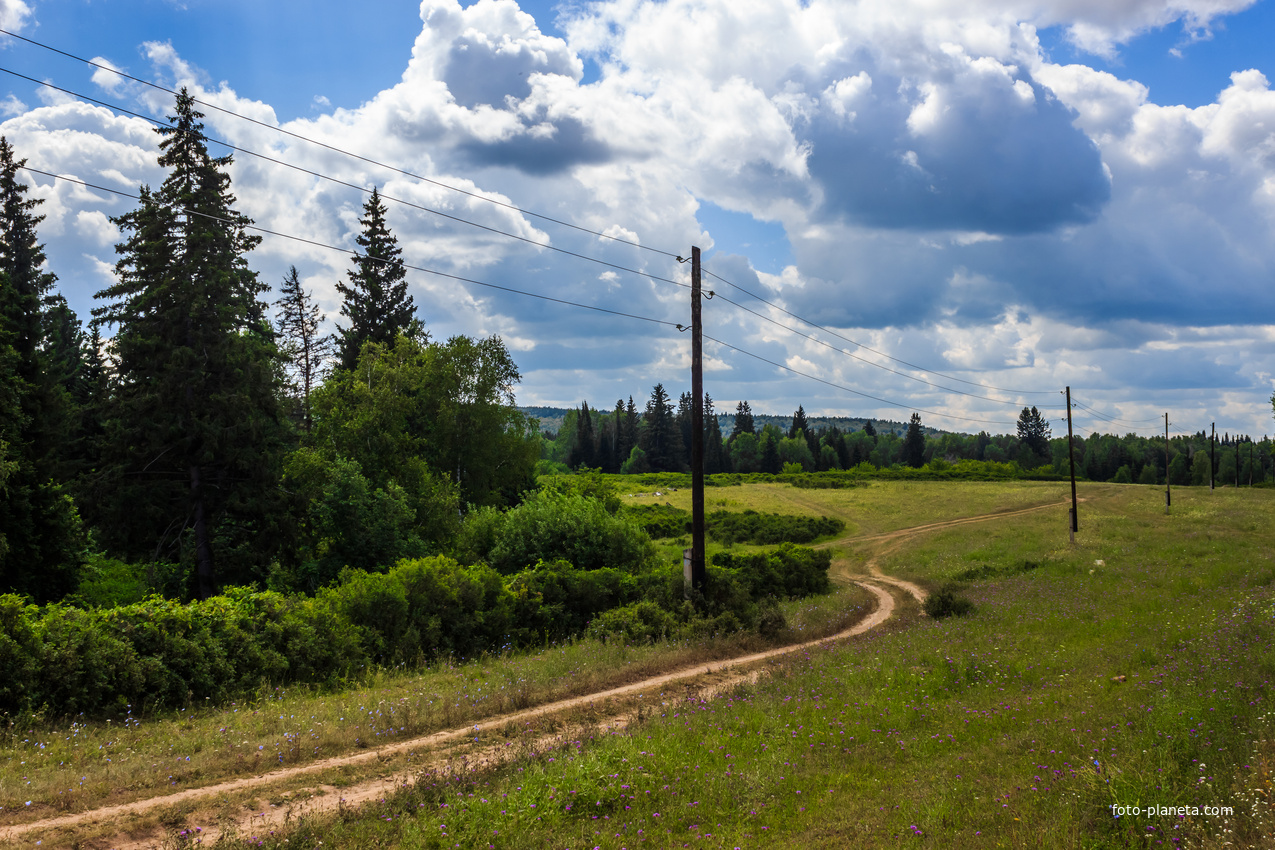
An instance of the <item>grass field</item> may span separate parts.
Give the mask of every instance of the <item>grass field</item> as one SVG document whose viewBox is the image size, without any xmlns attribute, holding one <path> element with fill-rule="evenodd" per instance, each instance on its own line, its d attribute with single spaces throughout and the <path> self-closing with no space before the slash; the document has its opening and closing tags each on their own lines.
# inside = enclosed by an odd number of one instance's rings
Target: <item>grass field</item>
<svg viewBox="0 0 1275 850">
<path fill-rule="evenodd" d="M 1275 668 L 1275 491 L 1178 489 L 1167 517 L 1161 490 L 1131 485 L 1085 485 L 1076 546 L 1067 541 L 1065 506 L 899 537 L 835 542 L 834 573 L 858 573 L 870 565 L 933 588 L 954 580 L 977 608 L 972 616 L 931 621 L 912 605 L 884 627 L 848 641 L 792 656 L 762 679 L 709 702 L 670 691 L 626 729 L 564 737 L 549 752 L 528 753 L 500 769 L 420 772 L 416 782 L 381 802 L 293 823 L 277 834 L 241 835 L 245 845 L 275 847 L 851 847 L 1238 847 L 1275 845 L 1268 803 L 1275 761 L 1270 706 Z M 564 679 L 601 683 L 619 667 L 655 671 L 684 646 L 606 650 L 584 643 L 517 659 L 497 659 L 412 677 L 387 675 L 352 695 L 269 695 L 241 712 L 149 719 L 119 731 L 96 726 L 15 728 L 0 757 L 0 824 L 28 798 L 37 806 L 59 807 L 57 787 L 84 766 L 102 770 L 97 783 L 118 782 L 93 746 L 134 752 L 128 780 L 157 787 L 196 740 L 213 749 L 216 723 L 234 730 L 219 747 L 247 760 L 218 770 L 256 770 L 247 746 L 307 725 L 284 720 L 334 703 L 360 718 L 320 744 L 326 753 L 353 746 L 348 737 L 424 730 L 466 717 L 529 681 L 522 702 L 570 690 Z M 930 523 L 1061 502 L 1069 492 L 1055 483 L 878 483 L 850 490 L 801 490 L 773 484 L 710 490 L 710 507 L 828 514 L 847 519 L 846 538 L 866 538 Z M 831 607 L 862 597 L 840 596 L 790 609 L 790 622 L 806 616 L 812 628 L 832 628 Z M 412 723 L 383 720 L 413 688 L 417 693 Z M 689 492 L 658 498 L 687 508 Z M 51 762 L 79 758 L 71 772 Z"/>
</svg>

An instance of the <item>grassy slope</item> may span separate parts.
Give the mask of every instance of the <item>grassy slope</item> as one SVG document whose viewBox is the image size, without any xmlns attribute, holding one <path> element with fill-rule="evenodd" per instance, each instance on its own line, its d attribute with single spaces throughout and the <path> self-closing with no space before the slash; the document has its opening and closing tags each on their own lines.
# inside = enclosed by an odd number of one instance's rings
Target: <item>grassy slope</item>
<svg viewBox="0 0 1275 850">
<path fill-rule="evenodd" d="M 1085 486 L 1078 546 L 1067 545 L 1065 508 L 933 532 L 903 541 L 850 544 L 838 566 L 864 564 L 871 555 L 884 571 L 934 585 L 970 569 L 990 574 L 964 590 L 979 608 L 972 618 L 935 622 L 910 612 L 891 626 L 843 645 L 794 658 L 760 683 L 708 704 L 665 693 L 655 714 L 621 734 L 599 734 L 493 773 L 436 775 L 374 808 L 294 826 L 286 837 L 260 836 L 267 846 L 537 847 L 792 846 L 1221 846 L 1225 837 L 1244 847 L 1271 831 L 1253 788 L 1271 792 L 1269 774 L 1266 716 L 1275 664 L 1272 595 L 1275 587 L 1273 492 L 1178 489 L 1172 517 L 1164 517 L 1162 494 L 1151 487 Z M 847 514 L 849 534 L 868 535 L 955 517 L 1060 501 L 1066 490 L 1054 484 L 881 484 L 851 491 L 804 491 L 760 485 L 710 492 L 727 507 Z M 1233 816 L 1111 818 L 1112 805 L 1222 805 L 1238 810 Z"/>
</svg>

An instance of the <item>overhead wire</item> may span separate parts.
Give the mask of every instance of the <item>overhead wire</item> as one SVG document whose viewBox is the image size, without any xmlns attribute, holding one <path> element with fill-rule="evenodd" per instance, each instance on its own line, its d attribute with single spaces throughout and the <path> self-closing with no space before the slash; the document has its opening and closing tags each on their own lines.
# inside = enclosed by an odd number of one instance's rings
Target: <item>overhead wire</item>
<svg viewBox="0 0 1275 850">
<path fill-rule="evenodd" d="M 721 300 L 762 320 L 788 331 L 800 337 L 865 364 L 943 391 L 1002 404 L 1017 406 L 1017 401 L 1001 399 L 943 386 L 872 361 L 854 354 L 809 334 L 804 333 L 750 308 L 736 302 L 717 292 L 714 300 Z"/>
<path fill-rule="evenodd" d="M 682 329 L 678 323 L 563 299 L 478 280 L 407 263 L 402 263 L 404 269 L 550 302 Z M 386 262 L 384 258 L 363 254 L 344 248 L 304 237 L 273 230 L 253 224 L 241 225 L 248 230 L 346 254 Z M 140 196 L 127 192 L 90 183 L 86 181 L 37 169 L 22 165 L 23 170 L 35 174 L 140 201 Z M 182 212 L 221 222 L 238 224 L 227 219 L 183 207 Z"/>
<path fill-rule="evenodd" d="M 1004 421 L 961 416 L 937 411 L 922 409 L 873 395 L 806 373 L 711 336 L 703 333 L 703 338 L 739 353 L 775 367 L 834 388 L 849 393 L 894 407 L 932 416 L 960 421 L 999 425 L 1007 425 Z"/>
<path fill-rule="evenodd" d="M 372 158 L 364 156 L 251 117 L 194 97 L 194 102 L 224 114 L 282 134 L 303 142 L 427 183 L 535 218 L 595 236 L 673 258 L 677 257 L 677 253 L 666 251 L 530 210 L 454 186 Z M 0 33 L 131 81 L 176 96 L 178 92 L 160 84 L 131 75 L 115 67 L 82 57 L 0 27 Z"/>
<path fill-rule="evenodd" d="M 947 380 L 978 387 L 982 389 L 1021 395 L 1039 395 L 1052 394 L 1053 390 L 1028 390 L 1014 389 L 991 386 L 941 373 L 895 357 L 866 345 L 841 334 L 836 331 L 805 318 L 707 269 L 701 267 L 702 273 L 707 274 L 767 305 L 807 325 L 865 350 L 906 366 Z"/>
<path fill-rule="evenodd" d="M 495 234 L 618 270 L 645 277 L 651 280 L 688 288 L 690 284 L 593 257 L 465 219 L 459 216 L 389 195 L 380 193 L 382 199 Z M 248 149 L 202 133 L 205 140 L 231 150 L 366 194 L 371 194 L 367 188 L 326 174 Z M 0 67 L 1 72 L 106 108 L 119 113 L 139 118 L 158 126 L 172 127 L 171 122 L 160 119 L 56 85 L 46 80 L 39 80 L 5 67 Z"/>
</svg>

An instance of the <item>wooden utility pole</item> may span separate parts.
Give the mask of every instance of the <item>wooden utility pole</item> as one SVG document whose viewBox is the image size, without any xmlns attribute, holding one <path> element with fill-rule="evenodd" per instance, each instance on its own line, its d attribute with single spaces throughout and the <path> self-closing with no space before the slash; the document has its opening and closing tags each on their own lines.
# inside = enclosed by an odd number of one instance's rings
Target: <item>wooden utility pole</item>
<svg viewBox="0 0 1275 850">
<path fill-rule="evenodd" d="M 701 253 L 699 247 L 692 247 L 691 323 L 692 339 L 692 427 L 691 456 L 692 480 L 692 545 L 689 562 L 689 583 L 691 588 L 702 591 L 706 579 L 705 546 L 704 476 L 703 370 L 702 357 L 701 278 Z"/>
<path fill-rule="evenodd" d="M 1169 446 L 1170 448 L 1169 437 L 1169 425 L 1167 411 L 1164 416 L 1165 420 L 1165 442 L 1166 462 L 1165 466 L 1166 474 L 1166 515 L 1170 513 L 1171 500 L 1170 481 Z"/>
<path fill-rule="evenodd" d="M 1070 386 L 1065 389 L 1067 409 L 1068 433 L 1068 441 L 1070 468 L 1072 503 L 1070 514 L 1070 543 L 1075 544 L 1075 534 L 1078 530 L 1078 515 L 1077 511 L 1078 503 L 1076 490 L 1074 456 L 1074 443 L 1072 423 L 1072 414 L 1070 398 Z"/>
<path fill-rule="evenodd" d="M 1210 487 L 1211 491 L 1215 489 L 1215 472 L 1216 468 L 1215 457 L 1215 422 L 1211 424 L 1210 446 Z"/>
</svg>

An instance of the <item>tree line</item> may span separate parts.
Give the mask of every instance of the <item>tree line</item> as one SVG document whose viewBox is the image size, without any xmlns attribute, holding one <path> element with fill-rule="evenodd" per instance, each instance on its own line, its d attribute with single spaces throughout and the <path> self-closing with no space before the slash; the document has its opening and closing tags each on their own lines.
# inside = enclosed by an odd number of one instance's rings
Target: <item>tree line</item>
<svg viewBox="0 0 1275 850">
<path fill-rule="evenodd" d="M 1053 437 L 1051 426 L 1035 406 L 1021 409 L 1015 434 L 927 432 L 919 414 L 913 413 L 906 428 L 879 431 L 869 419 L 859 428 L 813 427 L 800 404 L 786 430 L 772 422 L 758 428 L 749 401 L 739 401 L 730 433 L 724 436 L 710 396 L 704 395 L 705 473 L 769 473 L 912 467 L 968 461 L 1014 464 L 1022 470 L 1069 476 L 1071 467 L 1067 437 Z M 613 410 L 591 409 L 587 402 L 567 411 L 557 432 L 542 432 L 541 471 L 595 468 L 608 473 L 683 472 L 689 470 L 692 396 L 683 392 L 675 409 L 665 388 L 657 383 L 640 413 L 632 397 L 617 401 Z M 1211 478 L 1219 486 L 1268 482 L 1275 476 L 1275 446 L 1269 438 L 1221 434 L 1211 447 L 1208 433 L 1172 436 L 1167 447 L 1163 438 L 1093 433 L 1072 443 L 1077 477 L 1091 481 L 1152 484 L 1209 485 Z"/>
</svg>

